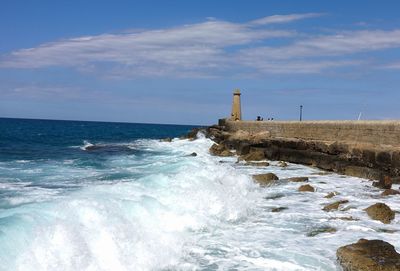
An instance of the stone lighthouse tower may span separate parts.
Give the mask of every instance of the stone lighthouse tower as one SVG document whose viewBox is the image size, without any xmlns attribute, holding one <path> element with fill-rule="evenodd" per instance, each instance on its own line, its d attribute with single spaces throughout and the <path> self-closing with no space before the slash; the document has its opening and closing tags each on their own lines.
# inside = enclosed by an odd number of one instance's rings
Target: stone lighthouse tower
<svg viewBox="0 0 400 271">
<path fill-rule="evenodd" d="M 233 94 L 233 99 L 232 110 L 230 119 L 234 121 L 239 121 L 242 119 L 241 112 L 241 105 L 240 96 L 241 94 L 239 89 L 236 89 Z"/>
</svg>

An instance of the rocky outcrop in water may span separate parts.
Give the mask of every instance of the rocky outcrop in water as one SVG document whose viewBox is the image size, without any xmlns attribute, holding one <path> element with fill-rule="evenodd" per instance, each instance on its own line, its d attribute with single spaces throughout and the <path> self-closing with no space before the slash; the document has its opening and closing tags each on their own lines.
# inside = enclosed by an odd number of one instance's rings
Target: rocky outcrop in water
<svg viewBox="0 0 400 271">
<path fill-rule="evenodd" d="M 304 185 L 301 185 L 298 189 L 299 192 L 315 192 L 315 188 L 312 186 L 308 184 Z"/>
<path fill-rule="evenodd" d="M 262 186 L 265 186 L 273 184 L 275 181 L 279 180 L 278 176 L 272 173 L 264 173 L 266 174 L 261 174 L 253 175 L 252 177 L 254 181 Z"/>
<path fill-rule="evenodd" d="M 391 210 L 391 208 L 385 204 L 383 203 L 377 203 L 373 205 L 372 205 L 365 209 L 365 210 L 370 218 L 381 221 L 382 223 L 389 224 L 395 217 L 395 212 Z"/>
<path fill-rule="evenodd" d="M 386 196 L 395 195 L 399 195 L 400 193 L 400 191 L 392 189 L 387 189 L 381 193 L 381 196 Z"/>
<path fill-rule="evenodd" d="M 307 177 L 291 177 L 287 179 L 291 182 L 306 182 L 310 179 Z"/>
<path fill-rule="evenodd" d="M 400 255 L 391 244 L 381 240 L 371 240 L 361 239 L 356 243 L 340 247 L 337 251 L 337 258 L 344 271 L 400 271 Z"/>
<path fill-rule="evenodd" d="M 334 202 L 325 206 L 322 210 L 329 212 L 330 211 L 336 210 L 338 209 L 340 205 L 347 203 L 348 203 L 348 200 L 341 200 Z"/>
<path fill-rule="evenodd" d="M 209 150 L 212 155 L 226 157 L 235 155 L 223 144 L 213 144 L 210 148 Z"/>
</svg>

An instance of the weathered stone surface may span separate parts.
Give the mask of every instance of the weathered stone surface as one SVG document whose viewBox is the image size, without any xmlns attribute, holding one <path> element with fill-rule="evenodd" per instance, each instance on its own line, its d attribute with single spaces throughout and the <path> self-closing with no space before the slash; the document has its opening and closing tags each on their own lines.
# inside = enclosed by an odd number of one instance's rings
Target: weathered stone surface
<svg viewBox="0 0 400 271">
<path fill-rule="evenodd" d="M 337 201 L 333 203 L 326 205 L 322 210 L 329 212 L 330 211 L 337 210 L 341 204 L 344 204 L 350 202 L 347 200 L 341 200 Z"/>
<path fill-rule="evenodd" d="M 261 150 L 254 150 L 256 151 L 251 151 L 251 152 L 245 155 L 240 156 L 239 159 L 239 160 L 250 161 L 258 161 L 265 160 L 265 155 L 263 151 Z"/>
<path fill-rule="evenodd" d="M 266 186 L 272 184 L 279 179 L 275 174 L 271 173 L 267 173 L 265 174 L 261 174 L 253 175 L 252 177 L 255 182 L 260 184 L 262 186 Z"/>
<path fill-rule="evenodd" d="M 368 216 L 374 220 L 378 220 L 382 222 L 382 223 L 389 224 L 395 217 L 395 212 L 390 209 L 390 207 L 383 203 L 377 203 L 373 205 L 372 205 L 365 209 L 366 213 L 367 211 Z"/>
<path fill-rule="evenodd" d="M 291 177 L 287 179 L 290 181 L 293 182 L 306 182 L 310 179 L 307 177 Z"/>
<path fill-rule="evenodd" d="M 385 189 L 391 189 L 392 185 L 392 181 L 390 177 L 389 176 L 385 176 L 385 177 L 376 182 L 375 183 L 374 181 L 372 185 L 378 188 Z"/>
<path fill-rule="evenodd" d="M 400 194 L 400 191 L 392 189 L 387 189 L 381 193 L 381 196 L 398 195 Z"/>
<path fill-rule="evenodd" d="M 331 198 L 339 194 L 338 192 L 332 192 L 328 193 L 325 197 L 324 195 L 324 198 Z"/>
<path fill-rule="evenodd" d="M 315 192 L 315 188 L 312 186 L 308 184 L 304 185 L 303 185 L 298 188 L 298 191 L 301 192 Z"/>
<path fill-rule="evenodd" d="M 391 244 L 381 240 L 371 240 L 361 239 L 356 243 L 341 247 L 336 251 L 337 258 L 344 271 L 400 271 L 400 255 Z"/>
<path fill-rule="evenodd" d="M 212 155 L 219 156 L 227 157 L 228 156 L 232 156 L 234 155 L 229 149 L 228 150 L 224 144 L 213 144 L 210 148 L 209 150 Z"/>
</svg>

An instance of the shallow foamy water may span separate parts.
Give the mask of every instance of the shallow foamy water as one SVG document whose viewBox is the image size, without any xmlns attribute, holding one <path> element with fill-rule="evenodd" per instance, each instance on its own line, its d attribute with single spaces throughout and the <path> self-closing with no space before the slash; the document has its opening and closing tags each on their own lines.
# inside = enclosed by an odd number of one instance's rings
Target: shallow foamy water
<svg viewBox="0 0 400 271">
<path fill-rule="evenodd" d="M 170 143 L 153 140 L 138 140 L 118 145 L 116 155 L 104 157 L 94 166 L 78 159 L 66 159 L 62 161 L 17 161 L 0 163 L 0 270 L 339 270 L 335 258 L 336 248 L 354 242 L 361 238 L 386 240 L 400 250 L 399 215 L 388 225 L 369 219 L 363 209 L 377 202 L 384 202 L 395 210 L 400 211 L 400 197 L 392 196 L 380 199 L 379 191 L 366 180 L 332 174 L 320 175 L 320 170 L 293 164 L 281 169 L 273 161 L 269 167 L 260 168 L 235 164 L 236 158 L 224 158 L 209 156 L 208 149 L 213 143 L 204 137 L 194 141 L 176 140 Z M 315 193 L 301 193 L 296 190 L 302 183 L 280 181 L 278 185 L 262 188 L 252 182 L 251 174 L 273 172 L 283 179 L 296 176 L 310 176 L 309 183 L 317 189 Z M 340 199 L 348 199 L 349 203 L 342 205 L 340 210 L 332 212 L 322 212 L 323 206 Z M 333 227 L 337 232 L 315 234 L 320 228 Z M 323 197 L 334 190 L 340 194 L 330 200 Z M 280 212 L 271 212 L 276 207 L 286 207 Z M 343 220 L 339 218 L 350 216 L 356 220 Z M 197 157 L 187 157 L 192 152 L 198 153 Z"/>
</svg>

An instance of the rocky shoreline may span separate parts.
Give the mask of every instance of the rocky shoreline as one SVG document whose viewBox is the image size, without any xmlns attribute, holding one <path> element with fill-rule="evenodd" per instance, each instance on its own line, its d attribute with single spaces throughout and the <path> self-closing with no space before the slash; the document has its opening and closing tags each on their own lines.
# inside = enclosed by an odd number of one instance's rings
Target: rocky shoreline
<svg viewBox="0 0 400 271">
<path fill-rule="evenodd" d="M 208 137 L 212 139 L 215 143 L 209 150 L 212 155 L 224 157 L 237 156 L 237 162 L 253 166 L 268 167 L 269 163 L 265 160 L 281 161 L 277 164 L 281 167 L 287 166 L 286 162 L 306 165 L 341 174 L 375 180 L 379 180 L 370 184 L 383 190 L 380 197 L 399 195 L 400 191 L 392 189 L 392 183 L 399 183 L 400 158 L 393 154 L 393 149 L 363 144 L 355 144 L 340 142 L 326 142 L 322 141 L 280 138 L 271 138 L 267 132 L 252 134 L 242 131 L 228 132 L 221 126 L 214 125 L 205 129 L 196 129 L 187 135 L 188 139 L 194 139 L 200 130 Z M 338 248 L 337 255 L 338 262 L 344 271 L 351 271 L 400 270 L 400 255 L 391 244 L 381 240 L 371 240 L 361 239 L 357 242 Z M 390 224 L 396 213 L 387 205 L 383 203 L 376 203 L 363 210 L 370 218 L 385 224 Z M 275 185 L 280 182 L 279 177 L 272 173 L 253 175 L 253 181 L 266 188 L 271 185 Z M 308 183 L 308 177 L 294 177 L 283 181 L 297 182 L 301 185 L 297 188 L 299 192 L 312 193 L 316 189 Z M 349 200 L 338 200 L 323 207 L 323 211 L 329 212 L 338 210 L 342 204 L 346 204 Z M 322 232 L 336 233 L 335 227 L 325 229 L 318 229 L 318 232 L 311 232 L 309 236 L 314 236 Z M 324 197 L 329 198 L 335 197 L 337 193 L 333 191 Z M 272 212 L 279 212 L 284 209 L 276 208 Z"/>
</svg>

